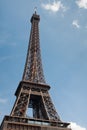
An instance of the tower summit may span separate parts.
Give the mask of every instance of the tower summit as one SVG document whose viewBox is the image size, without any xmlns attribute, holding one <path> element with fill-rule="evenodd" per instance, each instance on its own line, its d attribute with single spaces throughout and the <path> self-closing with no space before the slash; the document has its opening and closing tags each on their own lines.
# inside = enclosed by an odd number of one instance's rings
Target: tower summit
<svg viewBox="0 0 87 130">
<path fill-rule="evenodd" d="M 36 10 L 35 9 L 35 14 L 33 14 L 33 16 L 31 18 L 31 25 L 32 23 L 31 27 L 31 31 L 30 36 L 29 45 L 28 49 L 27 54 L 26 62 L 24 71 L 23 78 L 24 81 L 28 81 L 36 83 L 40 83 L 45 84 L 45 80 L 43 72 L 41 57 L 40 48 L 39 33 L 39 24 L 38 26 L 40 19 L 39 15 L 36 14 Z"/>
<path fill-rule="evenodd" d="M 61 120 L 52 102 L 49 92 L 50 86 L 46 84 L 43 72 L 43 70 L 41 58 L 40 44 L 39 35 L 39 25 L 40 17 L 41 16 L 37 15 L 36 10 L 35 12 L 31 18 L 31 29 L 29 42 L 26 60 L 24 71 L 23 75 L 22 80 L 19 84 L 17 89 L 15 93 L 16 99 L 12 110 L 9 116 L 5 116 L 0 127 L 0 130 L 72 130 L 68 128 L 69 123 L 63 122 Z"/>
</svg>

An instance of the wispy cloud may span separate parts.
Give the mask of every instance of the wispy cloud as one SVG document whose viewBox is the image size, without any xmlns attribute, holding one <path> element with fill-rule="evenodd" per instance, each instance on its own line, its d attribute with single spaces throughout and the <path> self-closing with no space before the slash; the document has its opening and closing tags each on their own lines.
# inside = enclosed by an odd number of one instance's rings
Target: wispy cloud
<svg viewBox="0 0 87 130">
<path fill-rule="evenodd" d="M 73 20 L 72 25 L 76 28 L 80 28 L 80 26 L 78 20 Z"/>
<path fill-rule="evenodd" d="M 16 43 L 12 38 L 12 35 L 10 33 L 3 30 L 1 33 L 0 38 L 0 47 L 2 45 L 6 45 L 15 47 L 17 45 L 17 41 Z"/>
<path fill-rule="evenodd" d="M 4 99 L 0 98 L 0 103 L 4 104 L 5 103 L 7 102 L 7 99 Z"/>
<path fill-rule="evenodd" d="M 70 126 L 72 130 L 86 130 L 86 128 L 84 128 L 74 122 L 73 123 L 72 121 Z"/>
<path fill-rule="evenodd" d="M 62 9 L 64 12 L 66 10 L 65 6 L 60 2 L 62 1 L 55 1 L 51 3 L 52 2 L 50 2 L 46 4 L 42 3 L 42 7 L 46 10 L 54 12 L 57 12 Z"/>
<path fill-rule="evenodd" d="M 80 9 L 81 8 L 87 9 L 87 0 L 77 0 L 76 3 Z"/>
<path fill-rule="evenodd" d="M 85 27 L 87 30 L 87 25 Z"/>
<path fill-rule="evenodd" d="M 15 58 L 19 58 L 23 56 L 24 55 L 14 55 L 16 56 L 12 55 L 14 56 L 8 56 L 0 57 L 0 63 L 7 60 L 11 60 Z"/>
<path fill-rule="evenodd" d="M 5 56 L 0 58 L 0 62 L 2 62 L 9 59 L 12 59 L 12 56 Z"/>
</svg>

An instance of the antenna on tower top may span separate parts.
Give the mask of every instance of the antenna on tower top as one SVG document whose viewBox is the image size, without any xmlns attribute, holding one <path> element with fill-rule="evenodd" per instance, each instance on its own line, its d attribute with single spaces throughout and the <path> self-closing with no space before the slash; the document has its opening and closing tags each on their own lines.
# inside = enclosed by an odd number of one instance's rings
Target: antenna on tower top
<svg viewBox="0 0 87 130">
<path fill-rule="evenodd" d="M 34 8 L 35 13 L 35 15 L 37 11 L 37 7 Z"/>
</svg>

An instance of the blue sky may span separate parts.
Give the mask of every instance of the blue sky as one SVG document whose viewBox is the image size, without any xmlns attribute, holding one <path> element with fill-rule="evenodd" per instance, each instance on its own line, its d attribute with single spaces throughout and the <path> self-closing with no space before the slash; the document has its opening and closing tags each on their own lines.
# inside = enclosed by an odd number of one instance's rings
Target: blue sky
<svg viewBox="0 0 87 130">
<path fill-rule="evenodd" d="M 41 20 L 40 21 L 40 40 L 43 63 L 44 72 L 47 83 L 51 86 L 50 94 L 55 105 L 57 111 L 63 121 L 72 122 L 72 126 L 73 130 L 87 130 L 87 0 L 29 0 L 1 0 L 0 3 L 0 123 L 5 115 L 9 115 L 13 106 L 14 102 L 16 98 L 15 98 L 14 94 L 19 82 L 21 81 L 26 57 L 31 25 L 30 23 L 30 19 L 34 11 L 34 8 L 37 7 L 37 12 L 40 16 Z"/>
</svg>

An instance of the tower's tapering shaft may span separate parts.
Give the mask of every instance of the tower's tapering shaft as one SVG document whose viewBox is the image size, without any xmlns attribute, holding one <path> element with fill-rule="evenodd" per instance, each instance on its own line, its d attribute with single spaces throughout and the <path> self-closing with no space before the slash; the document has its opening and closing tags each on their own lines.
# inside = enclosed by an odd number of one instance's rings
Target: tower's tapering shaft
<svg viewBox="0 0 87 130">
<path fill-rule="evenodd" d="M 28 49 L 26 61 L 25 67 L 23 75 L 23 79 L 21 80 L 28 81 L 36 83 L 40 83 L 45 84 L 45 80 L 43 72 L 41 57 L 40 47 L 39 34 L 39 23 L 40 19 L 39 15 L 36 14 L 36 10 L 34 15 L 33 13 L 33 16 L 31 18 L 31 22 L 32 26 L 31 27 L 31 31 L 30 36 Z"/>
</svg>

